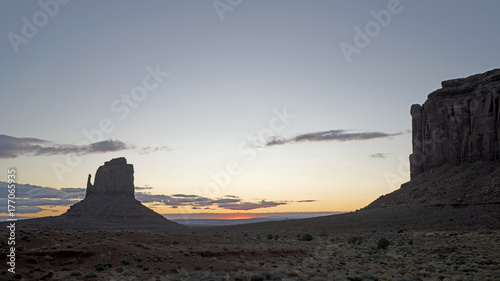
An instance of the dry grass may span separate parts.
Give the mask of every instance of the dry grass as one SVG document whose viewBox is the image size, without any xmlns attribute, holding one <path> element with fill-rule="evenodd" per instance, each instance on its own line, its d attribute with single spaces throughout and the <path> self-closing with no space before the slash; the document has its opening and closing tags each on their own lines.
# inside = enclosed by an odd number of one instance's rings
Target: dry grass
<svg viewBox="0 0 500 281">
<path fill-rule="evenodd" d="M 491 280 L 500 280 L 500 231 L 396 231 L 333 234 L 326 232 L 310 233 L 314 240 L 309 241 L 303 240 L 304 233 L 279 233 L 278 239 L 267 239 L 270 233 L 195 234 L 165 233 L 161 234 L 125 231 L 113 232 L 79 232 L 74 230 L 44 227 L 26 227 L 18 231 L 18 252 L 16 269 L 21 279 L 14 279 L 14 275 L 3 270 L 0 275 L 2 280 L 94 280 L 291 280 Z M 379 249 L 376 242 L 385 237 L 390 243 L 387 249 Z M 7 253 L 6 242 L 1 242 L 3 258 Z M 1 241 L 7 241 L 4 232 Z"/>
</svg>

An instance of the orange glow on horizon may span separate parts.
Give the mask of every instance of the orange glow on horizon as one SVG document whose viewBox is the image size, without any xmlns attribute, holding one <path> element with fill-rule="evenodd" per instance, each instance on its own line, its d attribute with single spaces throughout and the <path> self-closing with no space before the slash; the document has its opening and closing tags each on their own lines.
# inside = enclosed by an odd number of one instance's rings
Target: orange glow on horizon
<svg viewBox="0 0 500 281">
<path fill-rule="evenodd" d="M 241 214 L 233 214 L 235 215 L 231 215 L 222 217 L 214 217 L 214 219 L 229 220 L 244 219 L 248 219 L 257 218 L 258 216 L 247 215 Z"/>
</svg>

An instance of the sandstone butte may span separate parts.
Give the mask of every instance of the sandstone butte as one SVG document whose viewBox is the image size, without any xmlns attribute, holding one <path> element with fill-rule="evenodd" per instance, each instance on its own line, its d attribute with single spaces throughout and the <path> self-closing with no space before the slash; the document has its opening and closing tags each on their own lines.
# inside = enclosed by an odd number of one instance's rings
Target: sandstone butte
<svg viewBox="0 0 500 281">
<path fill-rule="evenodd" d="M 474 75 L 464 78 L 442 81 L 442 88 L 430 93 L 423 105 L 413 104 L 410 110 L 412 118 L 412 141 L 413 151 L 410 157 L 411 181 L 402 185 L 400 189 L 381 197 L 370 204 L 367 208 L 377 208 L 391 206 L 425 203 L 429 205 L 457 206 L 500 204 L 500 69 L 495 69 L 484 73 Z"/>
<path fill-rule="evenodd" d="M 127 164 L 127 160 L 123 157 L 113 159 L 98 168 L 95 177 L 94 184 L 91 184 L 91 175 L 89 175 L 87 182 L 86 196 L 83 200 L 71 206 L 66 213 L 56 217 L 51 217 L 22 221 L 23 224 L 31 224 L 51 226 L 67 227 L 75 229 L 98 230 L 134 230 L 165 231 L 184 228 L 183 226 L 174 222 L 168 220 L 163 216 L 148 208 L 135 199 L 134 184 L 134 172 L 133 165 Z"/>
</svg>

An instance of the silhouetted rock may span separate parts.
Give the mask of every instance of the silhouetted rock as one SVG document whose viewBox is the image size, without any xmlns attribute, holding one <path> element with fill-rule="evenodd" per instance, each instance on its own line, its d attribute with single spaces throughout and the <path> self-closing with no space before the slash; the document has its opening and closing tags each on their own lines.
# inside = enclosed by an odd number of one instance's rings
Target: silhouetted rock
<svg viewBox="0 0 500 281">
<path fill-rule="evenodd" d="M 96 173 L 94 185 L 90 183 L 91 177 L 90 173 L 89 175 L 87 184 L 86 197 L 96 194 L 120 194 L 127 195 L 133 198 L 134 196 L 134 180 L 133 173 L 134 175 L 133 165 L 127 163 L 126 159 L 122 157 L 123 158 L 118 158 L 107 161 L 104 165 L 99 167 Z"/>
<path fill-rule="evenodd" d="M 135 199 L 134 192 L 134 172 L 133 165 L 127 163 L 126 158 L 115 158 L 99 167 L 96 173 L 94 184 L 91 184 L 91 175 L 88 176 L 86 196 L 83 200 L 73 205 L 62 216 L 27 220 L 22 221 L 22 224 L 31 225 L 39 225 L 65 227 L 90 230 L 140 230 L 163 231 L 181 228 L 181 225 L 168 220 L 163 216 L 148 208 Z"/>
<path fill-rule="evenodd" d="M 421 173 L 448 163 L 455 164 L 480 160 L 496 160 L 500 158 L 500 69 L 495 69 L 484 73 L 458 79 L 443 81 L 441 88 L 428 95 L 427 101 L 421 106 L 417 104 L 411 106 L 413 141 L 413 152 L 410 157 L 411 173 L 412 178 Z"/>
<path fill-rule="evenodd" d="M 386 207 L 390 206 L 422 204 L 461 207 L 473 205 L 483 205 L 500 204 L 500 122 L 500 68 L 465 78 L 442 81 L 442 88 L 428 95 L 428 100 L 422 105 L 411 105 L 413 137 L 413 153 L 410 158 L 411 181 L 402 185 L 400 189 L 379 198 L 366 207 L 366 209 Z"/>
</svg>

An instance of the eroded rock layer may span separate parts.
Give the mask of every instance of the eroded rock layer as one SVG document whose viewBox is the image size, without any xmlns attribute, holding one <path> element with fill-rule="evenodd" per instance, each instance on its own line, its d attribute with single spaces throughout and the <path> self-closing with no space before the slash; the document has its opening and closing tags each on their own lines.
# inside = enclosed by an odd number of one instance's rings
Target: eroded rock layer
<svg viewBox="0 0 500 281">
<path fill-rule="evenodd" d="M 465 78 L 442 81 L 442 88 L 428 95 L 427 101 L 422 105 L 415 104 L 411 106 L 413 142 L 413 152 L 410 158 L 411 175 L 412 179 L 418 174 L 446 164 L 457 164 L 482 160 L 500 160 L 500 68 L 490 71 Z"/>
<path fill-rule="evenodd" d="M 123 158 L 116 158 L 106 162 L 104 165 L 99 167 L 95 176 L 95 181 L 93 185 L 91 183 L 91 175 L 89 174 L 87 185 L 86 196 L 107 194 L 123 195 L 134 198 L 134 178 L 133 176 L 134 172 L 133 165 L 127 163 L 126 159 L 122 157 Z"/>
</svg>

